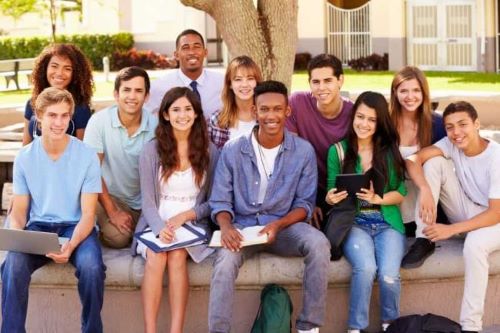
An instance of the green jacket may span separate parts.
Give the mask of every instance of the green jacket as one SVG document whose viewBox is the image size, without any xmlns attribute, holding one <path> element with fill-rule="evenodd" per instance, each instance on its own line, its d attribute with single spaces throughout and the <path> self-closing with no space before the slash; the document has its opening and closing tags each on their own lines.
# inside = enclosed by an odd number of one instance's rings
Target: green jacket
<svg viewBox="0 0 500 333">
<path fill-rule="evenodd" d="M 336 176 L 342 171 L 342 166 L 334 144 L 328 149 L 327 164 L 327 191 L 335 187 Z M 381 205 L 381 212 L 384 219 L 391 227 L 404 234 L 405 229 L 401 215 L 400 210 L 398 205 Z M 392 162 L 392 158 L 388 157 L 389 182 L 385 186 L 383 192 L 386 193 L 392 191 L 398 191 L 401 195 L 405 196 L 407 192 L 403 179 L 398 178 L 396 171 Z M 355 168 L 355 172 L 358 174 L 362 174 L 362 169 L 359 156 Z M 347 150 L 347 140 L 345 139 L 340 143 L 346 152 Z"/>
</svg>

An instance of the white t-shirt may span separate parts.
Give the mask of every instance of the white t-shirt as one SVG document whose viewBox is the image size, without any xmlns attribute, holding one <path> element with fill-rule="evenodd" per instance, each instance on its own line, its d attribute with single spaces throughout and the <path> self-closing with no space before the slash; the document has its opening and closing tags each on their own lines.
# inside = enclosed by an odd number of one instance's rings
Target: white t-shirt
<svg viewBox="0 0 500 333">
<path fill-rule="evenodd" d="M 420 150 L 420 149 L 419 145 L 414 145 L 412 146 L 399 146 L 399 150 L 403 158 L 404 159 L 405 159 L 413 154 L 414 154 Z"/>
<path fill-rule="evenodd" d="M 221 94 L 224 84 L 224 74 L 220 72 L 212 70 L 208 70 L 204 68 L 202 73 L 199 78 L 195 79 L 198 85 L 197 89 L 200 95 L 203 112 L 206 119 L 209 119 L 213 112 L 222 108 Z M 144 108 L 148 109 L 153 113 L 157 113 L 165 93 L 173 87 L 186 87 L 190 88 L 191 79 L 186 76 L 180 69 L 173 69 L 168 71 L 165 75 L 151 82 L 150 92 L 148 101 L 144 104 Z"/>
<path fill-rule="evenodd" d="M 258 169 L 260 174 L 260 183 L 258 199 L 259 204 L 263 203 L 268 184 L 269 177 L 272 177 L 272 173 L 274 169 L 275 160 L 279 152 L 281 145 L 270 149 L 265 148 L 259 145 L 254 135 L 252 133 L 252 143 L 254 151 L 256 156 Z"/>
<path fill-rule="evenodd" d="M 474 202 L 483 206 L 488 207 L 488 199 L 500 199 L 500 145 L 493 141 L 489 141 L 487 148 L 481 153 L 475 156 L 468 157 L 461 150 L 451 143 L 449 139 L 446 137 L 433 144 L 441 150 L 446 158 L 451 158 L 454 162 L 456 173 L 462 188 L 470 199 Z"/>
<path fill-rule="evenodd" d="M 255 126 L 256 122 L 255 120 L 248 121 L 244 121 L 238 120 L 237 127 L 231 128 L 229 129 L 230 133 L 230 138 L 231 140 L 243 136 L 248 136 L 251 132 Z"/>
</svg>

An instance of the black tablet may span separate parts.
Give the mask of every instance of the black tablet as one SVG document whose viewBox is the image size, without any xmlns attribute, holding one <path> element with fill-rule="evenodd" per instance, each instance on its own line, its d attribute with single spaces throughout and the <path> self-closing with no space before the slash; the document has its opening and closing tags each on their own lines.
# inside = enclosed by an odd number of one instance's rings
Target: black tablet
<svg viewBox="0 0 500 333">
<path fill-rule="evenodd" d="M 370 189 L 370 180 L 368 175 L 364 174 L 338 174 L 336 177 L 336 185 L 337 191 L 342 191 L 346 190 L 350 196 L 355 196 L 359 192 L 361 188 Z"/>
</svg>

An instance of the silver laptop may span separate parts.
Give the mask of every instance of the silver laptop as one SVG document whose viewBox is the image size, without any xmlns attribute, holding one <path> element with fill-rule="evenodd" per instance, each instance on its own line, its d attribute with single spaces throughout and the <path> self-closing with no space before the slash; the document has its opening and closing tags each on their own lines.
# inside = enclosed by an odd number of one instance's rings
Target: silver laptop
<svg viewBox="0 0 500 333">
<path fill-rule="evenodd" d="M 59 252 L 61 245 L 68 241 L 68 238 L 59 237 L 56 233 L 43 232 L 26 230 L 4 229 L 0 228 L 0 250 L 9 251 L 13 251 L 33 254 L 44 255 L 50 252 Z"/>
</svg>

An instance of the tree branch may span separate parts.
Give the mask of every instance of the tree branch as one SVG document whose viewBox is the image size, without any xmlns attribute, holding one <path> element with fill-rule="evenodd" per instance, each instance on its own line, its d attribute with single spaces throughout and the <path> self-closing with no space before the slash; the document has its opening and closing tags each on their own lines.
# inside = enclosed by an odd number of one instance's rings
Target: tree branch
<svg viewBox="0 0 500 333">
<path fill-rule="evenodd" d="M 186 6 L 192 7 L 196 9 L 201 10 L 207 13 L 212 16 L 212 10 L 214 6 L 214 3 L 218 1 L 216 0 L 180 0 L 181 3 Z"/>
<path fill-rule="evenodd" d="M 290 87 L 297 41 L 297 22 L 298 0 L 258 0 L 256 7 L 253 0 L 180 0 L 182 4 L 204 11 L 213 17 L 216 22 L 219 31 L 229 50 L 231 57 L 242 55 L 247 55 L 253 58 L 261 69 L 264 79 L 271 79 L 280 80 Z"/>
</svg>

